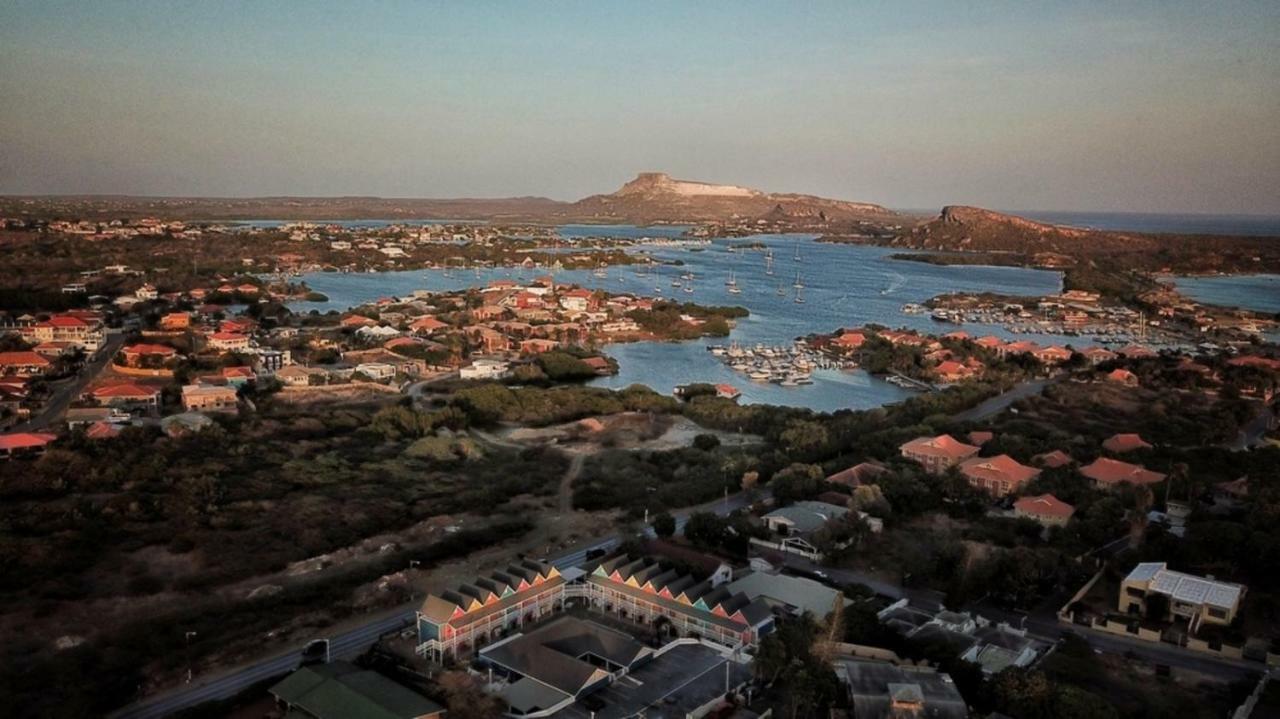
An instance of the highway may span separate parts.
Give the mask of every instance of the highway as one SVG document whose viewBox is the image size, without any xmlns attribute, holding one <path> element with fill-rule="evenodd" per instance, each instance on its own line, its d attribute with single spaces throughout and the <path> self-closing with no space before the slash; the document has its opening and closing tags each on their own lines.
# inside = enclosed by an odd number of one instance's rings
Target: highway
<svg viewBox="0 0 1280 719">
<path fill-rule="evenodd" d="M 303 645 L 261 660 L 220 673 L 198 677 L 193 682 L 159 693 L 109 714 L 110 719 L 157 719 L 204 702 L 232 697 L 259 682 L 291 671 L 301 664 Z M 312 639 L 330 639 L 330 659 L 348 659 L 358 656 L 371 646 L 383 635 L 413 625 L 417 603 L 412 603 L 389 611 L 363 625 L 331 637 L 318 636 Z M 722 516 L 751 504 L 752 500 L 740 493 L 709 504 L 675 513 L 678 534 L 683 528 L 689 515 L 696 511 L 711 511 Z M 549 561 L 560 570 L 585 563 L 588 553 L 602 550 L 606 552 L 618 545 L 620 538 L 614 535 Z M 757 497 L 763 499 L 770 496 L 767 490 L 757 491 Z M 646 535 L 653 537 L 651 528 L 646 527 Z"/>
</svg>

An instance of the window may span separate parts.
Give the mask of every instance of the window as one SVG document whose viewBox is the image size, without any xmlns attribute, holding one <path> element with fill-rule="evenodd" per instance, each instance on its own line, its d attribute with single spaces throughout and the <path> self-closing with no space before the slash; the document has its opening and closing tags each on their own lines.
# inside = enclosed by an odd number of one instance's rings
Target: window
<svg viewBox="0 0 1280 719">
<path fill-rule="evenodd" d="M 1227 611 L 1219 608 L 1211 607 L 1207 610 L 1209 616 L 1218 619 L 1226 619 L 1227 615 Z"/>
</svg>

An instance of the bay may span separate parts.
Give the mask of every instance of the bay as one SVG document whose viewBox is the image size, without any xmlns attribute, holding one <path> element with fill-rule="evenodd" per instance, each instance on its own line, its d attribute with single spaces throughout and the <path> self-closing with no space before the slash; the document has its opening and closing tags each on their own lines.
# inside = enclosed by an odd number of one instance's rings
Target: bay
<svg viewBox="0 0 1280 719">
<path fill-rule="evenodd" d="M 705 348 L 710 344 L 787 344 L 802 335 L 873 323 L 932 332 L 950 331 L 956 327 L 939 325 L 924 315 L 902 314 L 902 304 L 922 302 L 940 293 L 995 291 L 1018 295 L 1043 295 L 1060 291 L 1061 273 L 1020 268 L 975 266 L 951 267 L 891 259 L 897 249 L 820 243 L 811 235 L 763 235 L 716 242 L 701 248 L 637 245 L 633 250 L 676 265 L 659 265 L 654 272 L 638 266 L 614 266 L 601 278 L 589 270 L 557 271 L 556 281 L 619 293 L 631 293 L 710 305 L 740 305 L 752 313 L 738 322 L 730 338 L 671 343 L 613 344 L 604 349 L 619 361 L 620 374 L 595 380 L 594 385 L 617 388 L 639 383 L 666 394 L 677 385 L 692 382 L 726 382 L 742 391 L 742 402 L 806 407 L 820 411 L 869 408 L 899 401 L 912 393 L 859 371 L 819 370 L 813 374 L 814 385 L 790 387 L 753 382 L 722 364 Z M 330 299 L 322 303 L 294 302 L 295 311 L 343 310 L 384 297 L 409 295 L 414 290 L 450 291 L 481 286 L 498 279 L 531 280 L 546 269 L 493 268 L 445 273 L 441 270 L 365 273 L 309 273 L 300 278 Z M 658 228 L 590 226 L 589 236 L 656 237 Z M 773 275 L 768 274 L 763 250 L 728 250 L 744 243 L 762 244 L 773 252 Z M 670 285 L 684 272 L 693 272 L 693 293 Z M 1037 341 L 1081 344 L 1082 339 L 1036 335 Z M 1014 337 L 999 326 L 977 328 L 976 332 Z M 732 294 L 726 284 L 731 270 L 742 293 Z M 798 281 L 803 304 L 795 302 Z"/>
</svg>

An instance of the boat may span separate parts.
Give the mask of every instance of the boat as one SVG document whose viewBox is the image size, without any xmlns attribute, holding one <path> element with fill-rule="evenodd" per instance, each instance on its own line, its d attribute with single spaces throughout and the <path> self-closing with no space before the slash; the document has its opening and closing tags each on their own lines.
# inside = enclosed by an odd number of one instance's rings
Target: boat
<svg viewBox="0 0 1280 719">
<path fill-rule="evenodd" d="M 766 275 L 772 276 L 774 274 L 773 269 L 773 254 L 771 248 L 766 252 L 765 259 L 765 271 Z"/>
<path fill-rule="evenodd" d="M 793 287 L 797 289 L 801 289 L 805 286 L 802 281 L 801 276 L 799 272 L 797 272 L 796 279 L 794 283 L 793 282 Z"/>
<path fill-rule="evenodd" d="M 797 304 L 804 304 L 805 301 L 802 295 L 802 286 L 797 286 L 794 301 Z"/>
<path fill-rule="evenodd" d="M 726 285 L 732 287 L 737 285 L 735 275 L 733 270 L 731 269 L 728 277 L 725 283 Z"/>
<path fill-rule="evenodd" d="M 775 293 L 779 296 L 786 296 L 786 290 L 780 282 Z"/>
<path fill-rule="evenodd" d="M 795 244 L 794 261 L 798 263 L 801 261 L 800 246 L 798 242 Z"/>
</svg>

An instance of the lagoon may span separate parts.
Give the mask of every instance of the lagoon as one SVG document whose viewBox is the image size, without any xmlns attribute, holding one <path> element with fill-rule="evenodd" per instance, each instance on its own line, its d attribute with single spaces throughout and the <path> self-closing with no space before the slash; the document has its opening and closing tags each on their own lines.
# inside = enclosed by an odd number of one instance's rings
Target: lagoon
<svg viewBox="0 0 1280 719">
<path fill-rule="evenodd" d="M 556 280 L 595 288 L 711 305 L 741 305 L 752 314 L 739 322 L 729 338 L 673 343 L 614 344 L 605 349 L 620 362 L 619 375 L 594 380 L 594 385 L 617 388 L 639 383 L 666 394 L 677 385 L 692 382 L 728 382 L 743 392 L 741 402 L 799 406 L 821 411 L 875 407 L 903 399 L 912 393 L 858 371 L 817 370 L 812 386 L 789 387 L 753 382 L 728 368 L 706 350 L 707 344 L 788 344 L 796 337 L 871 323 L 935 332 L 952 330 L 929 319 L 926 315 L 903 315 L 902 304 L 922 302 L 940 293 L 995 291 L 1018 295 L 1052 294 L 1061 290 L 1061 276 L 1058 272 L 1006 267 L 964 266 L 951 267 L 890 259 L 899 249 L 820 243 L 811 235 L 764 235 L 717 241 L 703 248 L 636 245 L 634 250 L 680 266 L 664 265 L 651 272 L 640 266 L 613 266 L 601 278 L 586 270 L 556 272 Z M 294 311 L 339 311 L 384 297 L 409 295 L 414 290 L 448 291 L 481 286 L 495 279 L 530 279 L 547 271 L 493 268 L 445 273 L 441 270 L 364 273 L 309 273 L 301 278 L 313 289 L 329 296 L 327 303 L 292 302 Z M 589 227 L 591 236 L 649 237 L 678 235 L 678 228 Z M 773 252 L 773 275 L 767 274 L 764 250 L 730 251 L 731 245 L 761 243 Z M 691 294 L 670 284 L 687 270 L 695 275 Z M 742 292 L 733 295 L 725 283 L 731 270 Z M 1002 327 L 980 327 L 979 332 L 1011 337 Z M 803 303 L 795 303 L 797 276 Z M 1059 338 L 1064 343 L 1082 338 Z M 589 228 L 575 230 L 585 236 Z"/>
</svg>

